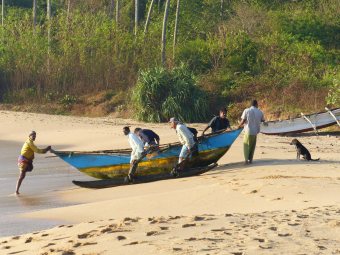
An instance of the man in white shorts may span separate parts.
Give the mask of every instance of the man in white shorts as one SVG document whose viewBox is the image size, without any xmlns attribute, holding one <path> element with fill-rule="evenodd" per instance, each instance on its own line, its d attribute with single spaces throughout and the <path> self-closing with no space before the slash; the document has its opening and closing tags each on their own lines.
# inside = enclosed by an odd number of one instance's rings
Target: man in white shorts
<svg viewBox="0 0 340 255">
<path fill-rule="evenodd" d="M 127 177 L 129 182 L 132 182 L 135 173 L 139 162 L 142 158 L 144 150 L 144 145 L 141 139 L 139 139 L 137 135 L 132 132 L 130 132 L 130 128 L 127 126 L 123 128 L 124 135 L 128 136 L 128 140 L 131 148 L 132 149 L 130 161 L 130 169 Z"/>
<path fill-rule="evenodd" d="M 182 123 L 177 120 L 175 117 L 171 118 L 169 122 L 171 126 L 171 128 L 175 129 L 181 144 L 183 145 L 179 156 L 179 160 L 178 162 L 179 164 L 191 154 L 193 149 L 194 149 L 195 144 L 194 137 L 193 133 Z"/>
</svg>

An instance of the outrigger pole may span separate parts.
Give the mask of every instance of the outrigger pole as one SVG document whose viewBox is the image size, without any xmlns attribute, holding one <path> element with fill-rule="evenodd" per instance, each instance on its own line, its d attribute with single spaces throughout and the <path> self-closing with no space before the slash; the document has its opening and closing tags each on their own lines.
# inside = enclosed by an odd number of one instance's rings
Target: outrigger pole
<svg viewBox="0 0 340 255">
<path fill-rule="evenodd" d="M 329 113 L 334 119 L 340 128 L 340 122 L 339 121 L 335 116 L 331 110 L 330 110 L 326 107 L 325 106 L 325 110 L 329 112 Z"/>
<path fill-rule="evenodd" d="M 312 127 L 313 128 L 315 133 L 318 135 L 318 132 L 315 125 L 310 121 L 310 119 L 301 112 L 301 116 L 308 122 L 309 122 Z"/>
</svg>

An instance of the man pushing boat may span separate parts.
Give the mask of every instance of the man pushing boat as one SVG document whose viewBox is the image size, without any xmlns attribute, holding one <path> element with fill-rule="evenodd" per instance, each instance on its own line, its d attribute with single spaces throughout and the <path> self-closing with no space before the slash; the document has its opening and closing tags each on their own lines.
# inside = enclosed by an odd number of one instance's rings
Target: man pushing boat
<svg viewBox="0 0 340 255">
<path fill-rule="evenodd" d="M 139 162 L 143 157 L 144 149 L 144 145 L 142 141 L 135 133 L 131 132 L 129 126 L 123 127 L 123 131 L 124 135 L 128 136 L 128 140 L 131 148 L 132 149 L 131 154 L 130 163 L 130 167 L 127 179 L 128 182 L 133 182 L 134 175 L 136 171 Z"/>
<path fill-rule="evenodd" d="M 175 118 L 174 117 L 169 120 L 171 128 L 175 129 L 176 132 L 178 136 L 179 140 L 182 145 L 182 148 L 179 157 L 178 163 L 175 167 L 172 172 L 173 175 L 178 175 L 178 171 L 177 173 L 178 167 L 180 170 L 183 161 L 188 158 L 196 151 L 197 151 L 197 146 L 194 140 L 194 136 L 192 132 L 188 129 L 186 125 L 180 122 Z"/>
<path fill-rule="evenodd" d="M 33 169 L 33 165 L 34 153 L 38 153 L 43 154 L 47 153 L 51 148 L 51 146 L 47 146 L 46 148 L 42 149 L 38 148 L 34 143 L 34 142 L 36 138 L 36 133 L 35 131 L 31 131 L 28 137 L 21 150 L 20 157 L 19 155 L 18 162 L 18 167 L 20 171 L 20 174 L 17 182 L 15 194 L 18 195 L 20 194 L 19 191 L 21 184 L 25 177 L 27 172 L 31 172 Z"/>
</svg>

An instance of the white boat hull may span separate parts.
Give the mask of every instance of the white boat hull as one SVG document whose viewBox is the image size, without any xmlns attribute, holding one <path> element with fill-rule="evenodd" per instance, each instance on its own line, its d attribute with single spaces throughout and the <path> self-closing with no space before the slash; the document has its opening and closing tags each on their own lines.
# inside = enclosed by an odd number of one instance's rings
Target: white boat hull
<svg viewBox="0 0 340 255">
<path fill-rule="evenodd" d="M 261 133 L 269 135 L 275 135 L 293 133 L 298 133 L 321 129 L 335 124 L 340 121 L 340 108 L 330 110 L 334 114 L 334 118 L 328 111 L 324 112 L 307 115 L 305 115 L 310 121 L 310 122 L 303 117 L 296 118 L 285 120 L 279 121 L 272 121 L 266 122 L 261 124 Z"/>
</svg>

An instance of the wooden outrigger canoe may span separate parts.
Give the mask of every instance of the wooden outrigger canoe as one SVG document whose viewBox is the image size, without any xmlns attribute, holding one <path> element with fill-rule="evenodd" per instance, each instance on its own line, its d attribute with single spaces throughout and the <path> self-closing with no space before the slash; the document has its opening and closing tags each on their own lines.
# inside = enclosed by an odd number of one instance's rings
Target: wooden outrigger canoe
<svg viewBox="0 0 340 255">
<path fill-rule="evenodd" d="M 130 156 L 131 150 L 126 149 L 120 150 L 111 150 L 84 152 L 78 151 L 52 151 L 63 160 L 85 174 L 98 179 L 117 179 L 119 184 L 123 177 L 127 176 L 130 165 Z M 184 171 L 188 170 L 194 174 L 198 174 L 202 172 L 202 168 L 210 169 L 229 149 L 240 133 L 242 129 L 230 131 L 224 131 L 217 133 L 207 135 L 199 138 L 199 143 L 198 145 L 199 151 L 198 155 L 187 160 Z M 181 148 L 181 144 L 177 143 L 165 145 L 160 145 L 160 152 L 156 155 L 152 157 L 146 157 L 139 163 L 136 176 L 140 176 L 147 183 L 148 179 L 166 179 L 171 177 L 170 172 L 177 163 Z M 191 171 L 196 168 L 200 171 Z M 184 172 L 183 176 L 187 176 Z M 73 182 L 79 185 L 80 183 Z"/>
<path fill-rule="evenodd" d="M 293 133 L 298 133 L 310 131 L 314 131 L 317 132 L 317 130 L 323 128 L 336 124 L 340 125 L 340 108 L 337 108 L 330 110 L 326 107 L 326 111 L 307 115 L 301 113 L 301 117 L 290 119 L 279 121 L 281 120 L 265 122 L 261 124 L 261 133 L 269 135 L 281 135 Z"/>
</svg>

